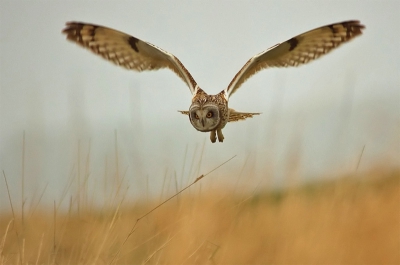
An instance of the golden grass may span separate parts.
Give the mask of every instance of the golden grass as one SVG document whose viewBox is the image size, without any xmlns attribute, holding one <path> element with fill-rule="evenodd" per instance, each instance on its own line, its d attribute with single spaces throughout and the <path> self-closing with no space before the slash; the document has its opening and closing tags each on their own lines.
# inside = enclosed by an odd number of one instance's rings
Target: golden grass
<svg viewBox="0 0 400 265">
<path fill-rule="evenodd" d="M 372 176 L 345 177 L 331 183 L 308 185 L 286 191 L 242 195 L 229 193 L 223 189 L 215 189 L 206 191 L 186 192 L 173 199 L 138 222 L 133 233 L 127 238 L 136 220 L 160 202 L 153 202 L 131 206 L 116 206 L 109 210 L 81 209 L 80 213 L 57 213 L 55 217 L 53 211 L 36 210 L 34 214 L 26 217 L 23 224 L 17 215 L 14 221 L 11 213 L 0 216 L 0 264 L 191 264 L 400 264 L 400 172 L 377 171 L 368 174 Z"/>
</svg>

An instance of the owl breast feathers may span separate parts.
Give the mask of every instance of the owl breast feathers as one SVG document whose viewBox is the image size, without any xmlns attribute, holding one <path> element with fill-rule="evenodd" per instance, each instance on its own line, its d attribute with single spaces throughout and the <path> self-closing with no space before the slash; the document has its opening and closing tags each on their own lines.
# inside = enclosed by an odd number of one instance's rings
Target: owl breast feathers
<svg viewBox="0 0 400 265">
<path fill-rule="evenodd" d="M 179 111 L 183 114 L 188 115 L 192 126 L 197 130 L 203 132 L 210 132 L 210 140 L 214 143 L 218 137 L 219 143 L 224 140 L 222 130 L 228 122 L 245 120 L 261 113 L 254 113 L 238 112 L 228 107 L 229 98 L 246 80 L 261 70 L 273 67 L 287 67 L 305 64 L 329 52 L 344 43 L 360 35 L 365 27 L 355 20 L 351 20 L 324 26 L 308 31 L 276 45 L 250 58 L 234 77 L 226 89 L 215 95 L 209 95 L 199 87 L 192 76 L 176 56 L 150 43 L 116 30 L 109 28 L 92 24 L 77 22 L 67 22 L 63 33 L 67 35 L 67 39 L 76 43 L 109 61 L 124 68 L 137 71 L 156 70 L 163 68 L 168 68 L 177 74 L 186 84 L 192 94 L 192 102 L 188 111 Z"/>
</svg>

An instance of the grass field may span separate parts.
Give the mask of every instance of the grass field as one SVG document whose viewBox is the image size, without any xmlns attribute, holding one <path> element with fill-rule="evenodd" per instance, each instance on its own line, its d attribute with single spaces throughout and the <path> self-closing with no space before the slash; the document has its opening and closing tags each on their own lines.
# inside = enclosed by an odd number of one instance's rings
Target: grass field
<svg viewBox="0 0 400 265">
<path fill-rule="evenodd" d="M 221 188 L 214 188 L 210 190 L 198 189 L 194 186 L 155 210 L 135 224 L 136 220 L 158 205 L 160 201 L 150 201 L 129 206 L 125 203 L 106 208 L 82 207 L 79 212 L 75 210 L 58 212 L 39 207 L 32 215 L 27 208 L 24 220 L 19 214 L 10 212 L 0 215 L 0 264 L 275 264 L 400 264 L 400 171 L 376 170 L 357 176 L 343 176 L 336 181 L 302 186 L 282 191 L 246 194 L 234 194 Z"/>
</svg>

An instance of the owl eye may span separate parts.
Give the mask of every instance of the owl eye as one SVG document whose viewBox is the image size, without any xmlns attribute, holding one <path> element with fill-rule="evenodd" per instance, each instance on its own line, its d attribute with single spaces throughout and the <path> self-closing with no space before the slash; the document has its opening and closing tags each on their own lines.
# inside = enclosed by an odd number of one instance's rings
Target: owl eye
<svg viewBox="0 0 400 265">
<path fill-rule="evenodd" d="M 199 117 L 196 113 L 195 115 L 195 119 L 199 119 Z"/>
<path fill-rule="evenodd" d="M 212 113 L 211 111 L 207 113 L 206 117 L 209 118 L 213 117 L 213 111 Z"/>
</svg>

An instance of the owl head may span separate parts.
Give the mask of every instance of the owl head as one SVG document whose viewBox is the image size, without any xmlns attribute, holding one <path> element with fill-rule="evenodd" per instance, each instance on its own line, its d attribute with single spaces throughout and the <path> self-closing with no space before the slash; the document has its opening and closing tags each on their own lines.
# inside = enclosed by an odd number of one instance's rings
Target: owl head
<svg viewBox="0 0 400 265">
<path fill-rule="evenodd" d="M 216 129 L 220 122 L 220 112 L 218 106 L 213 102 L 208 102 L 204 104 L 200 104 L 199 102 L 194 102 L 189 109 L 189 118 L 192 125 L 196 130 L 203 132 L 208 132 Z"/>
</svg>

